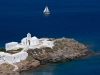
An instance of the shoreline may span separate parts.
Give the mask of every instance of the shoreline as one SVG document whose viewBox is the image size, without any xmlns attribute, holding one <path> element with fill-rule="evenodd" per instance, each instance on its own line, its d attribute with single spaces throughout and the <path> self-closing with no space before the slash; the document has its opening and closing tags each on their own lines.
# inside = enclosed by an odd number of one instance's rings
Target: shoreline
<svg viewBox="0 0 100 75">
<path fill-rule="evenodd" d="M 47 63 L 43 65 L 40 64 L 38 67 L 28 70 L 26 70 L 18 73 L 22 74 L 26 72 L 33 71 L 37 69 L 39 69 L 49 64 L 50 63 Z"/>
<path fill-rule="evenodd" d="M 29 70 L 24 70 L 26 71 L 19 72 L 20 74 L 21 75 L 24 73 L 32 71 L 43 68 L 45 66 L 49 64 L 56 63 L 62 63 L 75 60 L 78 59 L 82 59 L 91 58 L 93 56 L 99 56 L 100 54 L 100 53 L 98 53 L 95 55 L 85 56 L 77 58 L 70 60 L 64 60 L 56 62 L 45 62 L 45 64 L 41 64 L 37 67 Z"/>
<path fill-rule="evenodd" d="M 53 39 L 50 38 L 49 40 L 51 40 L 55 41 L 54 43 L 54 47 L 52 48 L 44 47 L 46 48 L 34 49 L 30 49 L 27 51 L 28 55 L 29 56 L 25 59 L 27 60 L 24 60 L 18 63 L 16 63 L 14 64 L 18 66 L 18 70 L 17 70 L 14 72 L 13 70 L 14 66 L 8 64 L 4 64 L 0 65 L 0 75 L 7 75 L 5 74 L 14 75 L 20 75 L 20 74 L 28 71 L 33 70 L 40 68 L 44 66 L 46 66 L 46 64 L 50 63 L 65 62 L 72 60 L 83 58 L 89 57 L 97 55 L 100 55 L 100 52 L 93 51 L 88 49 L 89 47 L 81 43 L 80 43 L 77 41 L 76 40 L 67 38 Z M 10 68 L 5 68 L 7 67 L 8 67 Z M 2 68 L 3 66 L 4 68 Z"/>
</svg>

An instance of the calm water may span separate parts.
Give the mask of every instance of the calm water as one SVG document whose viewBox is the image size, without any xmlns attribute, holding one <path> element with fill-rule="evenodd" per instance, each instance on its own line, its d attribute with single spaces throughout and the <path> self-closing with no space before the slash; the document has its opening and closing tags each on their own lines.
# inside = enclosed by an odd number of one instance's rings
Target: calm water
<svg viewBox="0 0 100 75">
<path fill-rule="evenodd" d="M 91 49 L 94 50 L 99 50 L 100 52 L 100 37 L 100 0 L 58 0 L 16 0 L 0 0 L 0 47 L 4 47 L 6 42 L 16 41 L 20 42 L 21 39 L 26 36 L 26 35 L 29 31 L 32 35 L 33 36 L 37 36 L 38 38 L 45 37 L 52 37 L 57 38 L 64 37 L 73 38 L 79 41 L 80 42 L 87 44 L 91 44 L 92 45 Z M 100 56 L 97 56 L 93 57 L 84 59 L 80 59 L 62 63 L 60 63 L 54 64 L 56 63 L 49 64 L 46 66 L 42 68 L 22 74 L 23 75 L 74 75 L 88 75 L 86 74 L 95 75 L 100 75 Z M 51 14 L 48 16 L 43 15 L 43 11 L 46 5 L 49 7 Z"/>
</svg>

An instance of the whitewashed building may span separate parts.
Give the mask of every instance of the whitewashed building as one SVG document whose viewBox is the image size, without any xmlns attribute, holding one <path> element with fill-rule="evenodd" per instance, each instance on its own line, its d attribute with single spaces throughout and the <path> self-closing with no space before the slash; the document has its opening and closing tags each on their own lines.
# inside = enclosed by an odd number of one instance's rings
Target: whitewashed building
<svg viewBox="0 0 100 75">
<path fill-rule="evenodd" d="M 31 37 L 31 34 L 29 32 L 27 35 L 27 37 L 26 37 L 21 40 L 21 44 L 24 45 L 30 46 L 31 45 L 35 45 L 39 44 L 39 39 L 38 38 L 34 36 L 35 37 Z"/>
<path fill-rule="evenodd" d="M 16 42 L 6 43 L 6 51 L 11 50 L 16 50 L 20 48 L 26 48 L 24 47 L 29 46 L 29 48 L 33 49 L 38 48 L 44 47 L 48 47 L 52 48 L 54 46 L 53 41 L 48 41 L 48 39 L 47 38 L 43 38 L 39 39 L 38 38 L 34 36 L 35 37 L 31 37 L 31 34 L 29 33 L 26 35 L 28 36 L 22 39 L 20 44 L 17 43 L 19 42 Z"/>
<path fill-rule="evenodd" d="M 45 47 L 49 47 L 52 48 L 54 45 L 52 41 L 48 41 L 44 40 L 43 42 L 43 46 Z"/>
<path fill-rule="evenodd" d="M 20 60 L 25 60 L 27 58 L 28 54 L 27 52 L 20 52 L 15 54 L 11 54 L 2 52 L 0 52 L 0 64 L 6 63 L 7 62 L 11 64 L 18 62 L 22 61 Z"/>
<path fill-rule="evenodd" d="M 18 44 L 18 42 L 9 42 L 11 43 L 7 43 L 6 46 L 6 51 L 11 50 L 17 50 L 17 47 L 16 47 Z"/>
<path fill-rule="evenodd" d="M 6 51 L 12 50 L 16 50 L 20 48 L 22 48 L 24 49 L 20 52 L 15 54 L 11 54 L 2 52 L 0 52 L 0 64 L 7 62 L 11 64 L 18 62 L 22 61 L 20 60 L 25 60 L 26 59 L 28 55 L 27 51 L 29 48 L 32 49 L 44 47 L 48 47 L 52 48 L 54 46 L 54 42 L 52 41 L 47 41 L 50 39 L 44 38 L 38 39 L 38 38 L 34 36 L 35 37 L 31 37 L 31 34 L 29 33 L 28 32 L 27 37 L 23 38 L 21 41 L 21 43 L 15 42 L 6 43 L 5 45 Z"/>
<path fill-rule="evenodd" d="M 15 54 L 9 55 L 8 54 L 5 58 L 6 61 L 10 63 L 20 62 L 21 60 L 25 60 L 27 58 L 28 54 L 27 52 L 20 52 Z"/>
<path fill-rule="evenodd" d="M 5 61 L 5 56 L 7 55 L 11 55 L 8 53 L 0 52 L 0 64 L 3 64 Z"/>
</svg>

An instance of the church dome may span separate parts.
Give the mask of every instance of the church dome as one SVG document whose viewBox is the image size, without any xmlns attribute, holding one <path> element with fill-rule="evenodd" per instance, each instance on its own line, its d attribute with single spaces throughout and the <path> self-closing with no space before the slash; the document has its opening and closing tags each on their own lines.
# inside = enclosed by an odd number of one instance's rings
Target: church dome
<svg viewBox="0 0 100 75">
<path fill-rule="evenodd" d="M 35 37 L 30 38 L 33 40 L 37 40 L 38 38 L 34 36 Z"/>
</svg>

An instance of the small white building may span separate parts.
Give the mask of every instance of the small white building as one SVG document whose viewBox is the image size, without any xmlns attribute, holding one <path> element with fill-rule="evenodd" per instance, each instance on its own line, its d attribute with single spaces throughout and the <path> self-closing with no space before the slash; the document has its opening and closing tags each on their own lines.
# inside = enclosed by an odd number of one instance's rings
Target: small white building
<svg viewBox="0 0 100 75">
<path fill-rule="evenodd" d="M 18 42 L 9 42 L 11 43 L 6 43 L 6 51 L 11 50 L 17 50 L 16 46 L 18 45 Z"/>
<path fill-rule="evenodd" d="M 54 45 L 52 41 L 45 41 L 47 40 L 43 41 L 43 46 L 52 48 Z"/>
<path fill-rule="evenodd" d="M 11 54 L 2 52 L 0 52 L 0 64 L 2 64 L 6 62 L 10 63 L 11 64 L 18 62 L 22 61 L 20 60 L 25 60 L 27 58 L 28 54 L 27 52 L 20 52 L 15 54 Z"/>
<path fill-rule="evenodd" d="M 25 60 L 27 58 L 28 54 L 27 52 L 20 52 L 15 54 L 9 55 L 8 54 L 5 58 L 6 61 L 10 63 L 20 62 L 21 60 Z"/>
<path fill-rule="evenodd" d="M 32 45 L 38 45 L 39 43 L 39 39 L 38 38 L 34 36 L 35 37 L 32 37 L 30 41 L 31 41 L 30 44 L 30 45 L 34 46 Z"/>
</svg>

